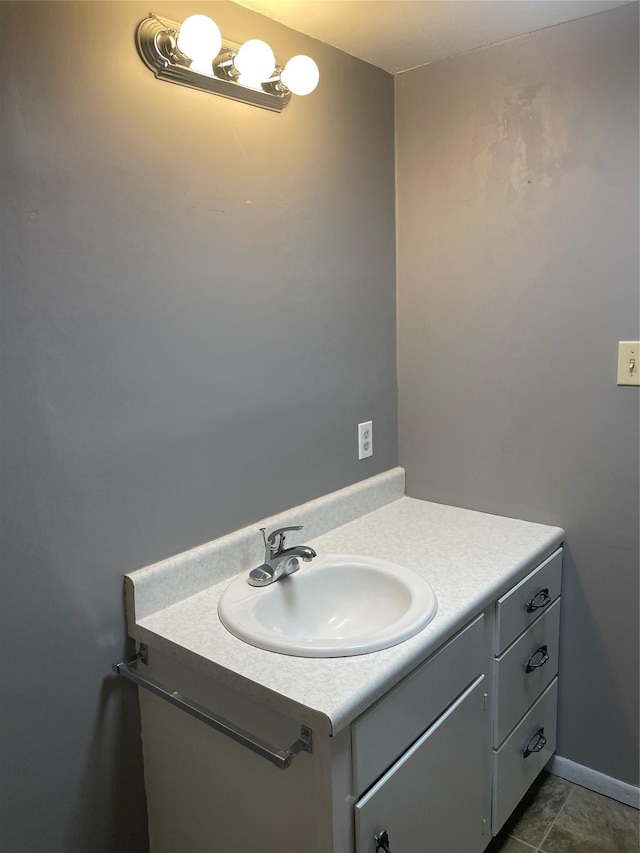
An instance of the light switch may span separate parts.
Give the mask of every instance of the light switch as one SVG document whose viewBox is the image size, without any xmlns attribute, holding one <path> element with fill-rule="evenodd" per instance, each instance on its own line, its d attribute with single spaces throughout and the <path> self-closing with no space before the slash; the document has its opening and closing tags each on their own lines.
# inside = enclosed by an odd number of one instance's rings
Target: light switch
<svg viewBox="0 0 640 853">
<path fill-rule="evenodd" d="M 617 384 L 621 385 L 640 386 L 640 342 L 628 341 L 619 341 L 618 358 Z"/>
</svg>

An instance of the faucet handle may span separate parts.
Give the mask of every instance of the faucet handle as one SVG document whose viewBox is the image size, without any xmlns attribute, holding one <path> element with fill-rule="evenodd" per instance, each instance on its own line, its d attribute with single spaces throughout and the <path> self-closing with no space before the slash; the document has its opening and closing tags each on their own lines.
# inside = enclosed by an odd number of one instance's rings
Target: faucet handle
<svg viewBox="0 0 640 853">
<path fill-rule="evenodd" d="M 290 531 L 295 531 L 303 529 L 303 525 L 298 525 L 296 526 L 288 526 L 274 530 L 267 538 L 267 540 L 270 544 L 274 544 L 275 538 L 279 535 L 284 541 L 284 533 Z"/>
<path fill-rule="evenodd" d="M 260 528 L 263 538 L 265 544 L 265 548 L 270 549 L 272 556 L 277 556 L 283 549 L 285 538 L 285 533 L 289 531 L 295 531 L 303 529 L 303 525 L 298 525 L 296 526 L 287 526 L 275 530 L 266 537 L 266 528 Z"/>
</svg>

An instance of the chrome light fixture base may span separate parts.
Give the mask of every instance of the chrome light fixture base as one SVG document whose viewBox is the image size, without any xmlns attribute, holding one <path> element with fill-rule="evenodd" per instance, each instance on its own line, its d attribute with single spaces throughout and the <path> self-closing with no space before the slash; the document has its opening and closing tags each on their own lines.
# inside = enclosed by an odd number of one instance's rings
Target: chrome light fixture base
<svg viewBox="0 0 640 853">
<path fill-rule="evenodd" d="M 190 69 L 190 60 L 179 51 L 176 44 L 177 35 L 181 24 L 151 15 L 140 23 L 136 33 L 136 42 L 140 56 L 157 78 L 193 88 L 206 91 L 272 111 L 281 112 L 291 99 L 291 92 L 280 84 L 279 73 L 281 69 L 277 67 L 272 78 L 257 89 L 239 83 L 228 70 L 232 59 L 241 45 L 223 39 L 220 53 L 213 62 L 211 75 Z"/>
</svg>

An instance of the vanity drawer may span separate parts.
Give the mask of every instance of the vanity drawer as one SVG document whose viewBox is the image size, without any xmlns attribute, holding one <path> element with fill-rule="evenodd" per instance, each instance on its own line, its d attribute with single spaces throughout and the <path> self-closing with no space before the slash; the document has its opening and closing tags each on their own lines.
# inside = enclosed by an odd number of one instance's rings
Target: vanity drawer
<svg viewBox="0 0 640 853">
<path fill-rule="evenodd" d="M 556 740 L 557 692 L 557 677 L 549 686 L 499 750 L 494 753 L 492 831 L 495 836 L 523 796 L 555 751 Z M 543 745 L 542 737 L 547 740 Z M 533 751 L 527 753 L 527 747 Z"/>
<path fill-rule="evenodd" d="M 496 627 L 494 649 L 496 655 L 500 654 L 514 639 L 541 615 L 560 594 L 561 584 L 562 549 L 559 549 L 499 600 L 496 606 Z"/>
<path fill-rule="evenodd" d="M 360 795 L 392 764 L 465 689 L 479 674 L 485 672 L 486 661 L 485 657 L 484 620 L 482 614 L 452 639 L 437 653 L 374 705 L 352 724 L 353 771 L 355 794 Z"/>
<path fill-rule="evenodd" d="M 542 616 L 527 629 L 494 663 L 495 706 L 494 723 L 494 746 L 498 747 L 557 673 L 561 600 L 557 599 Z"/>
</svg>

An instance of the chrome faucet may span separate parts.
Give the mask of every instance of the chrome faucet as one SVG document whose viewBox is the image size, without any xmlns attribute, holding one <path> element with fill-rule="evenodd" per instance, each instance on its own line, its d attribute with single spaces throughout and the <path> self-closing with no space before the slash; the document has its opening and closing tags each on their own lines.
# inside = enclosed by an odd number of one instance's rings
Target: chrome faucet
<svg viewBox="0 0 640 853">
<path fill-rule="evenodd" d="M 303 526 L 291 526 L 278 529 L 266 536 L 266 528 L 260 528 L 265 546 L 265 562 L 250 572 L 248 582 L 252 586 L 260 587 L 272 584 L 280 578 L 295 572 L 300 568 L 299 559 L 308 562 L 317 556 L 315 550 L 308 546 L 296 546 L 285 549 L 285 532 L 301 530 Z"/>
</svg>

